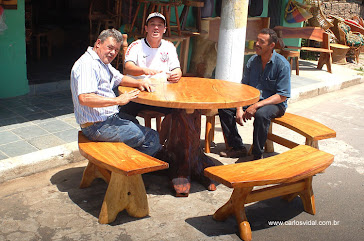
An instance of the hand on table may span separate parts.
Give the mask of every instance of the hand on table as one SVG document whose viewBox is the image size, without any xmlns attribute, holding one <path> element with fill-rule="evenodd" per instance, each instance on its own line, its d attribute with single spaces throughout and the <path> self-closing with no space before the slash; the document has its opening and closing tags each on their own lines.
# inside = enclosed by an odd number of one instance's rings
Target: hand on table
<svg viewBox="0 0 364 241">
<path fill-rule="evenodd" d="M 171 73 L 169 77 L 168 79 L 167 77 L 168 82 L 175 83 L 177 83 L 179 81 L 180 77 L 177 73 Z"/>
<path fill-rule="evenodd" d="M 134 89 L 136 90 L 133 90 L 129 92 L 125 92 L 121 94 L 117 97 L 116 97 L 118 100 L 118 105 L 124 105 L 128 103 L 133 99 L 137 98 L 139 93 L 140 93 L 140 90 Z"/>
</svg>

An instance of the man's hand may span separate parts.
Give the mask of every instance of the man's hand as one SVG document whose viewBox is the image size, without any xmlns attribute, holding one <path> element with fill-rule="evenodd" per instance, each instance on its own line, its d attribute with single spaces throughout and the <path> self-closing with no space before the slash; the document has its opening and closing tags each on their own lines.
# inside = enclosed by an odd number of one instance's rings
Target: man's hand
<svg viewBox="0 0 364 241">
<path fill-rule="evenodd" d="M 168 82 L 175 83 L 177 83 L 180 79 L 182 75 L 182 72 L 180 68 L 176 68 L 178 69 L 175 69 L 171 72 L 167 78 Z"/>
<path fill-rule="evenodd" d="M 146 75 L 155 75 L 162 72 L 161 70 L 156 70 L 145 68 L 143 68 L 143 73 Z"/>
<path fill-rule="evenodd" d="M 243 116 L 244 112 L 242 108 L 243 107 L 237 107 L 236 116 L 236 121 L 239 125 L 243 126 Z"/>
<path fill-rule="evenodd" d="M 250 106 L 249 106 L 244 113 L 242 117 L 244 122 L 248 121 L 246 120 L 251 120 L 252 117 L 254 117 L 257 110 L 258 109 L 256 105 L 254 104 Z"/>
<path fill-rule="evenodd" d="M 142 80 L 143 81 L 138 81 L 140 82 L 138 86 L 138 89 L 141 91 L 153 92 L 153 89 L 151 85 L 149 79 L 148 81 Z"/>
<path fill-rule="evenodd" d="M 137 98 L 139 93 L 140 93 L 140 91 L 136 89 L 134 90 L 133 90 L 129 92 L 125 92 L 121 94 L 117 97 L 116 96 L 118 104 L 119 105 L 124 105 L 130 102 L 130 100 Z"/>
</svg>

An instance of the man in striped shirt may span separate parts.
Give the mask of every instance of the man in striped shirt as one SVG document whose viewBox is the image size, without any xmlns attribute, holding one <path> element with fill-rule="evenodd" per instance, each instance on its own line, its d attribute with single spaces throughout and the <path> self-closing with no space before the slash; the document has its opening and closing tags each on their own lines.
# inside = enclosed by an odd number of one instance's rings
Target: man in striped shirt
<svg viewBox="0 0 364 241">
<path fill-rule="evenodd" d="M 118 112 L 118 106 L 127 104 L 131 100 L 137 98 L 140 91 L 151 91 L 151 86 L 146 81 L 138 80 L 123 75 L 110 64 L 119 52 L 122 42 L 122 34 L 118 31 L 114 29 L 108 29 L 101 32 L 93 47 L 88 47 L 87 51 L 75 62 L 71 72 L 71 85 L 72 97 L 74 105 L 74 111 L 77 123 L 80 124 L 82 132 L 91 140 L 96 141 L 122 142 L 146 154 L 153 156 L 161 149 L 158 133 L 151 129 L 137 124 L 136 119 L 124 113 Z M 139 88 L 126 93 L 116 96 L 112 89 L 120 85 Z"/>
</svg>

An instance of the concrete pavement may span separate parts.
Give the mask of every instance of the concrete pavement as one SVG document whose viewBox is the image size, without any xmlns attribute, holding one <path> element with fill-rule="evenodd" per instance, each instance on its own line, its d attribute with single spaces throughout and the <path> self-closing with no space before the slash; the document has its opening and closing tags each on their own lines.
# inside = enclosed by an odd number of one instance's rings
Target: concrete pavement
<svg viewBox="0 0 364 241">
<path fill-rule="evenodd" d="M 206 191 L 199 183 L 193 183 L 190 196 L 186 198 L 177 198 L 173 196 L 168 184 L 167 177 L 154 173 L 143 175 L 147 191 L 150 212 L 149 216 L 141 219 L 129 217 L 124 210 L 112 224 L 100 225 L 97 220 L 104 194 L 107 186 L 103 181 L 97 180 L 87 190 L 78 188 L 86 161 L 81 161 L 50 169 L 34 175 L 23 177 L 0 184 L 0 240 L 211 240 L 239 240 L 237 222 L 231 217 L 224 222 L 217 222 L 212 219 L 213 213 L 229 199 L 232 190 L 220 184 L 215 192 Z M 291 103 L 287 111 L 311 118 L 324 124 L 337 131 L 337 138 L 319 141 L 320 149 L 335 155 L 334 163 L 323 173 L 315 176 L 313 184 L 316 206 L 316 216 L 303 212 L 302 202 L 298 197 L 289 203 L 277 198 L 251 204 L 246 208 L 247 216 L 252 228 L 253 240 L 362 240 L 364 233 L 364 224 L 362 216 L 364 212 L 363 202 L 364 174 L 364 83 L 344 89 Z M 227 164 L 243 161 L 248 158 L 235 159 L 221 158 L 216 154 L 224 148 L 223 137 L 218 123 L 215 138 L 216 145 L 209 156 L 217 163 Z M 251 142 L 252 128 L 250 121 L 245 127 L 238 128 L 248 148 Z M 303 138 L 288 131 L 284 131 L 288 137 L 304 142 Z M 276 153 L 284 152 L 286 148 L 275 145 Z M 274 224 L 270 221 L 284 221 L 285 225 Z"/>
</svg>

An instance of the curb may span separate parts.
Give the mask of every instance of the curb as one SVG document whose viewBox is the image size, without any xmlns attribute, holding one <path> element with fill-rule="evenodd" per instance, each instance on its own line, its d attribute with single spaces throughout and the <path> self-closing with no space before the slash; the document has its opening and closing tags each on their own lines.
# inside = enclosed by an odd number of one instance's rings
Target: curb
<svg viewBox="0 0 364 241">
<path fill-rule="evenodd" d="M 14 179 L 27 176 L 53 168 L 75 162 L 79 162 L 86 159 L 78 152 L 78 146 L 77 142 L 74 142 L 38 151 L 24 155 L 5 159 L 0 161 L 0 183 L 2 183 Z"/>
</svg>

